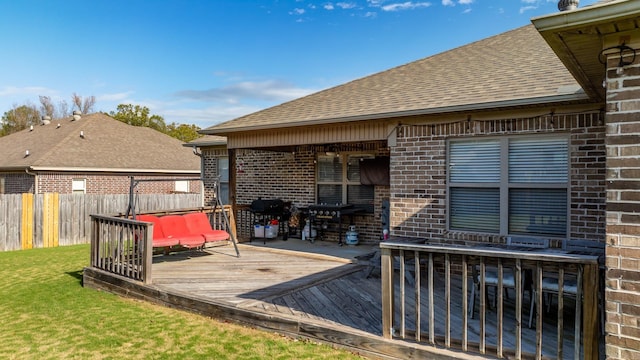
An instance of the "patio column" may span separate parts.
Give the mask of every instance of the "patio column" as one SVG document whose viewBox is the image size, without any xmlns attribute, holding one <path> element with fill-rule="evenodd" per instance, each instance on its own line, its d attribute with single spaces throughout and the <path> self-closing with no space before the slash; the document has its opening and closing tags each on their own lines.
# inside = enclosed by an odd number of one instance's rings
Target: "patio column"
<svg viewBox="0 0 640 360">
<path fill-rule="evenodd" d="M 633 49 L 640 49 L 640 38 L 636 36 L 631 43 L 629 37 L 626 44 L 631 50 L 620 51 L 616 49 L 607 54 L 606 100 L 607 144 L 607 202 L 606 295 L 606 355 L 608 359 L 623 359 L 640 358 L 640 50 L 636 60 Z M 617 37 L 615 43 L 606 45 L 623 45 Z"/>
</svg>

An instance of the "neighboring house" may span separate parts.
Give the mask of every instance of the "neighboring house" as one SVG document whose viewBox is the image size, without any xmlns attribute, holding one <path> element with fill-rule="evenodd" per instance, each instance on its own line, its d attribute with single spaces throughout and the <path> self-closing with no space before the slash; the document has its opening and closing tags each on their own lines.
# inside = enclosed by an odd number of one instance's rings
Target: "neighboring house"
<svg viewBox="0 0 640 360">
<path fill-rule="evenodd" d="M 510 235 L 540 236 L 551 239 L 554 247 L 562 240 L 580 239 L 606 242 L 606 326 L 607 358 L 640 358 L 640 269 L 640 117 L 640 57 L 635 57 L 640 45 L 640 1 L 602 1 L 591 6 L 533 19 L 535 25 L 529 25 L 208 128 L 201 133 L 226 136 L 230 157 L 230 197 L 233 204 L 246 204 L 257 197 L 281 198 L 300 206 L 324 202 L 369 204 L 373 211 L 356 219 L 362 241 L 379 242 L 382 232 L 382 205 L 387 198 L 390 204 L 390 229 L 392 236 L 422 238 L 441 243 L 502 242 Z M 389 160 L 389 182 L 363 183 L 361 168 L 368 157 Z"/>
<path fill-rule="evenodd" d="M 124 194 L 129 193 L 131 175 L 138 179 L 168 179 L 166 181 L 141 182 L 135 190 L 139 193 L 163 193 L 182 192 L 201 193 L 201 182 L 192 179 L 200 179 L 200 159 L 189 149 L 182 146 L 182 142 L 150 128 L 130 126 L 101 113 L 95 113 L 51 121 L 44 120 L 40 125 L 0 138 L 0 194 L 21 193 L 50 193 Z"/>
</svg>

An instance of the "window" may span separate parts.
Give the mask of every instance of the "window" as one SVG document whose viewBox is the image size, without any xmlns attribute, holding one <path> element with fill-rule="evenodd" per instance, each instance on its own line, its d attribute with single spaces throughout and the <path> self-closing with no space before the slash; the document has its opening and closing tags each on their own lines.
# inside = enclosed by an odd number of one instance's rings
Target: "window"
<svg viewBox="0 0 640 360">
<path fill-rule="evenodd" d="M 373 158 L 373 155 L 367 154 L 341 154 L 341 156 L 329 155 L 322 155 L 318 156 L 317 165 L 317 202 L 329 204 L 352 204 L 363 208 L 368 212 L 373 212 L 374 190 L 374 185 L 360 185 L 360 160 Z"/>
<path fill-rule="evenodd" d="M 82 194 L 86 193 L 86 179 L 72 179 L 72 193 L 78 193 Z"/>
<path fill-rule="evenodd" d="M 220 200 L 222 204 L 229 204 L 229 157 L 219 157 L 217 163 L 217 173 L 219 177 L 219 188 Z"/>
<path fill-rule="evenodd" d="M 175 183 L 174 191 L 177 193 L 188 193 L 189 191 L 189 181 L 185 180 L 176 180 Z"/>
<path fill-rule="evenodd" d="M 0 194 L 4 194 L 5 192 L 5 179 L 4 177 L 0 177 Z"/>
<path fill-rule="evenodd" d="M 465 230 L 510 235 L 566 236 L 568 221 L 569 167 L 568 138 L 557 137 L 510 137 L 476 140 L 453 140 L 449 142 L 448 155 L 449 174 L 448 183 L 448 204 L 449 226 L 450 230 Z"/>
</svg>

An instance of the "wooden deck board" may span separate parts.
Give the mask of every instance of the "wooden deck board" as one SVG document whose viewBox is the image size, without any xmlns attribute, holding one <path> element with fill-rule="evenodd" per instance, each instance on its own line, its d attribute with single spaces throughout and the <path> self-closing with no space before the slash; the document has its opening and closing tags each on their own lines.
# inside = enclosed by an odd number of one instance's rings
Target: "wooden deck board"
<svg viewBox="0 0 640 360">
<path fill-rule="evenodd" d="M 180 253 L 154 259 L 152 287 L 161 291 L 193 294 L 200 298 L 220 301 L 242 309 L 253 309 L 278 316 L 302 318 L 345 328 L 349 331 L 361 331 L 378 336 L 382 335 L 381 283 L 379 278 L 366 278 L 366 269 L 361 265 L 319 256 L 304 257 L 299 254 L 274 251 L 266 252 L 258 247 L 242 246 L 240 259 L 236 257 L 232 247 L 210 249 L 200 253 Z M 451 338 L 461 338 L 462 311 L 461 306 L 461 278 L 454 276 L 451 283 L 452 299 L 458 299 L 451 304 Z M 434 304 L 436 338 L 444 338 L 444 278 L 436 272 L 434 283 L 435 291 Z M 513 295 L 505 305 L 505 322 L 504 345 L 508 348 L 515 345 L 513 318 Z M 555 324 L 545 322 L 543 333 L 545 337 L 543 353 L 551 358 L 556 357 Z M 426 271 L 422 273 L 421 320 L 420 327 L 424 333 L 428 328 L 429 315 Z M 407 311 L 406 324 L 408 329 L 415 329 L 415 305 L 413 297 L 413 286 L 406 282 L 406 307 Z M 496 314 L 492 309 L 487 315 L 487 335 L 486 344 L 490 347 L 496 344 Z M 535 330 L 523 326 L 522 340 L 524 353 L 535 353 Z M 470 348 L 478 348 L 480 328 L 477 315 L 475 319 L 468 319 Z M 565 354 L 571 354 L 573 345 L 571 320 L 565 322 Z M 524 326 L 528 321 L 528 297 L 525 296 L 523 305 L 527 312 L 523 317 Z"/>
</svg>

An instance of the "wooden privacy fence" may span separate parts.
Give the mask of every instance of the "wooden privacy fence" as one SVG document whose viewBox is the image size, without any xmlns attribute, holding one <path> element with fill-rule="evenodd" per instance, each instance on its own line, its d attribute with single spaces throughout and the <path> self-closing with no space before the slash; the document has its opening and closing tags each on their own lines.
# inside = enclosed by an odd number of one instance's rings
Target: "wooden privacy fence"
<svg viewBox="0 0 640 360">
<path fill-rule="evenodd" d="M 381 242 L 383 333 L 384 338 L 409 339 L 434 345 L 505 358 L 569 358 L 598 359 L 598 257 L 565 253 L 561 251 L 521 251 L 467 247 Z M 543 279 L 554 277 L 558 282 L 557 311 L 547 312 L 543 307 Z M 498 284 L 493 292 L 496 303 L 492 310 L 487 299 L 489 294 L 485 288 L 489 266 L 497 269 Z M 574 274 L 578 293 L 573 296 L 576 305 L 563 301 L 564 293 L 569 293 L 568 285 L 563 285 L 564 276 Z M 533 296 L 527 307 L 524 301 L 525 282 L 521 280 L 528 271 L 534 276 L 529 290 Z M 507 299 L 507 268 L 513 269 L 515 290 L 510 293 L 515 299 Z M 534 309 L 536 322 L 529 328 L 524 320 Z M 476 310 L 471 296 L 476 296 L 479 302 L 476 319 L 471 317 Z M 475 286 L 480 287 L 475 294 L 470 289 Z M 479 269 L 476 279 L 473 275 L 476 271 L 470 269 Z M 393 274 L 399 269 L 399 279 Z M 413 272 L 409 282 L 406 276 Z M 406 282 L 413 286 L 407 289 Z"/>
<path fill-rule="evenodd" d="M 90 242 L 91 219 L 89 214 L 117 214 L 126 212 L 129 202 L 128 194 L 105 195 L 87 194 L 68 194 L 47 193 L 43 194 L 12 194 L 0 195 L 0 251 L 5 251 L 81 244 Z M 200 206 L 202 202 L 201 194 L 140 194 L 136 196 L 135 212 L 143 212 L 161 209 L 170 209 L 191 208 Z"/>
</svg>

